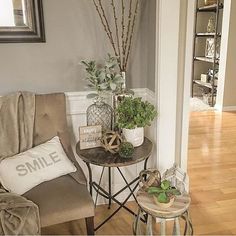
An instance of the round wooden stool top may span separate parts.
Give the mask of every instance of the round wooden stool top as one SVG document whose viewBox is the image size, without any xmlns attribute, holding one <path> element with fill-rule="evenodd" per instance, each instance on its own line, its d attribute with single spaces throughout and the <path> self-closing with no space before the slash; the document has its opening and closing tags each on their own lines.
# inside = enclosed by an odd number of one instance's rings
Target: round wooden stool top
<svg viewBox="0 0 236 236">
<path fill-rule="evenodd" d="M 170 218 L 174 218 L 179 216 L 183 214 L 189 207 L 191 200 L 189 194 L 185 193 L 185 194 L 178 196 L 176 196 L 173 205 L 168 208 L 164 208 L 157 205 L 154 201 L 153 196 L 144 191 L 145 190 L 140 189 L 137 193 L 137 201 L 140 207 L 147 213 L 153 216 L 154 217 L 167 219 Z"/>
</svg>

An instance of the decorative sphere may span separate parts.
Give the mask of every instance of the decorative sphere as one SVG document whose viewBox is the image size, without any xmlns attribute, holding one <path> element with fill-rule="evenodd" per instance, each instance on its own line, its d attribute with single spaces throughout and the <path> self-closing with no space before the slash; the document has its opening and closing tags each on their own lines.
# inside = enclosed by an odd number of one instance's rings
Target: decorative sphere
<svg viewBox="0 0 236 236">
<path fill-rule="evenodd" d="M 161 176 L 160 172 L 156 169 L 148 169 L 140 172 L 139 176 L 140 178 L 140 182 L 142 183 L 143 187 L 141 187 L 145 190 L 149 190 L 147 189 L 152 186 L 155 187 L 156 187 L 160 186 L 161 182 Z"/>
<path fill-rule="evenodd" d="M 113 154 L 117 153 L 119 151 L 119 147 L 122 141 L 122 138 L 118 132 L 112 131 L 107 131 L 103 136 L 101 140 L 102 147 L 107 151 L 108 151 Z"/>
<path fill-rule="evenodd" d="M 124 158 L 130 158 L 132 155 L 134 151 L 134 147 L 131 143 L 127 142 L 124 142 L 120 144 L 119 153 L 120 156 Z"/>
</svg>

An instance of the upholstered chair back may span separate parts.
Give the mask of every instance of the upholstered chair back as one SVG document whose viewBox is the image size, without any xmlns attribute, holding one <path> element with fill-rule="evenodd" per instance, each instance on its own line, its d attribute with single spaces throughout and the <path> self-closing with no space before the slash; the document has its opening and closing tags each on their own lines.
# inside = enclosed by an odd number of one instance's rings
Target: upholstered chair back
<svg viewBox="0 0 236 236">
<path fill-rule="evenodd" d="M 66 99 L 64 93 L 56 93 L 52 94 L 48 94 L 36 95 L 35 100 L 35 119 L 34 130 L 33 145 L 35 146 L 45 142 L 49 140 L 55 136 L 59 136 L 60 140 L 65 151 L 72 162 L 76 165 L 77 169 L 77 174 L 71 174 L 77 179 L 78 179 L 80 183 L 82 178 L 83 180 L 82 182 L 87 183 L 83 172 L 77 162 L 71 147 L 69 133 L 67 125 L 66 112 Z"/>
<path fill-rule="evenodd" d="M 38 145 L 48 140 L 57 135 L 62 134 L 68 133 L 67 129 L 66 114 L 65 95 L 62 93 L 57 93 L 59 94 L 54 94 L 36 95 L 35 102 L 35 113 L 34 136 L 34 146 Z"/>
</svg>

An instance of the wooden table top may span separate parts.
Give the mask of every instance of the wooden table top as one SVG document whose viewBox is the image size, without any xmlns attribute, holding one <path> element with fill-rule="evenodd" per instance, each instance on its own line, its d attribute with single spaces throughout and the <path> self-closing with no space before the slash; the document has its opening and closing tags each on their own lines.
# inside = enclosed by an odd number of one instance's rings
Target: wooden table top
<svg viewBox="0 0 236 236">
<path fill-rule="evenodd" d="M 76 146 L 76 152 L 82 160 L 88 163 L 100 166 L 109 167 L 118 167 L 132 165 L 147 159 L 151 155 L 153 147 L 153 143 L 147 138 L 145 136 L 143 144 L 140 146 L 135 148 L 132 157 L 128 158 L 122 158 L 118 153 L 116 154 L 112 154 L 101 147 L 88 149 L 80 150 L 80 149 L 79 141 Z"/>
<path fill-rule="evenodd" d="M 161 207 L 156 204 L 154 199 L 153 196 L 144 191 L 145 190 L 140 189 L 137 193 L 137 200 L 139 205 L 146 213 L 150 214 L 155 217 L 168 219 L 169 218 L 173 218 L 182 215 L 189 207 L 191 200 L 189 194 L 185 193 L 179 196 L 176 196 L 173 205 L 167 208 L 165 208 Z"/>
</svg>

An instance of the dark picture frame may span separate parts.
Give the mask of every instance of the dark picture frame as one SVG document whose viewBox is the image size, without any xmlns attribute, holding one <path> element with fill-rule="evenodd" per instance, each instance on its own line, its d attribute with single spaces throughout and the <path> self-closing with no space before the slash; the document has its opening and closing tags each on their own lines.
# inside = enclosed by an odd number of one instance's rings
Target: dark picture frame
<svg viewBox="0 0 236 236">
<path fill-rule="evenodd" d="M 29 25 L 25 26 L 5 27 L 0 27 L 0 43 L 40 43 L 46 42 L 45 35 L 44 21 L 43 10 L 43 5 L 42 0 L 25 0 L 25 4 L 27 4 L 27 16 L 29 19 Z"/>
</svg>

